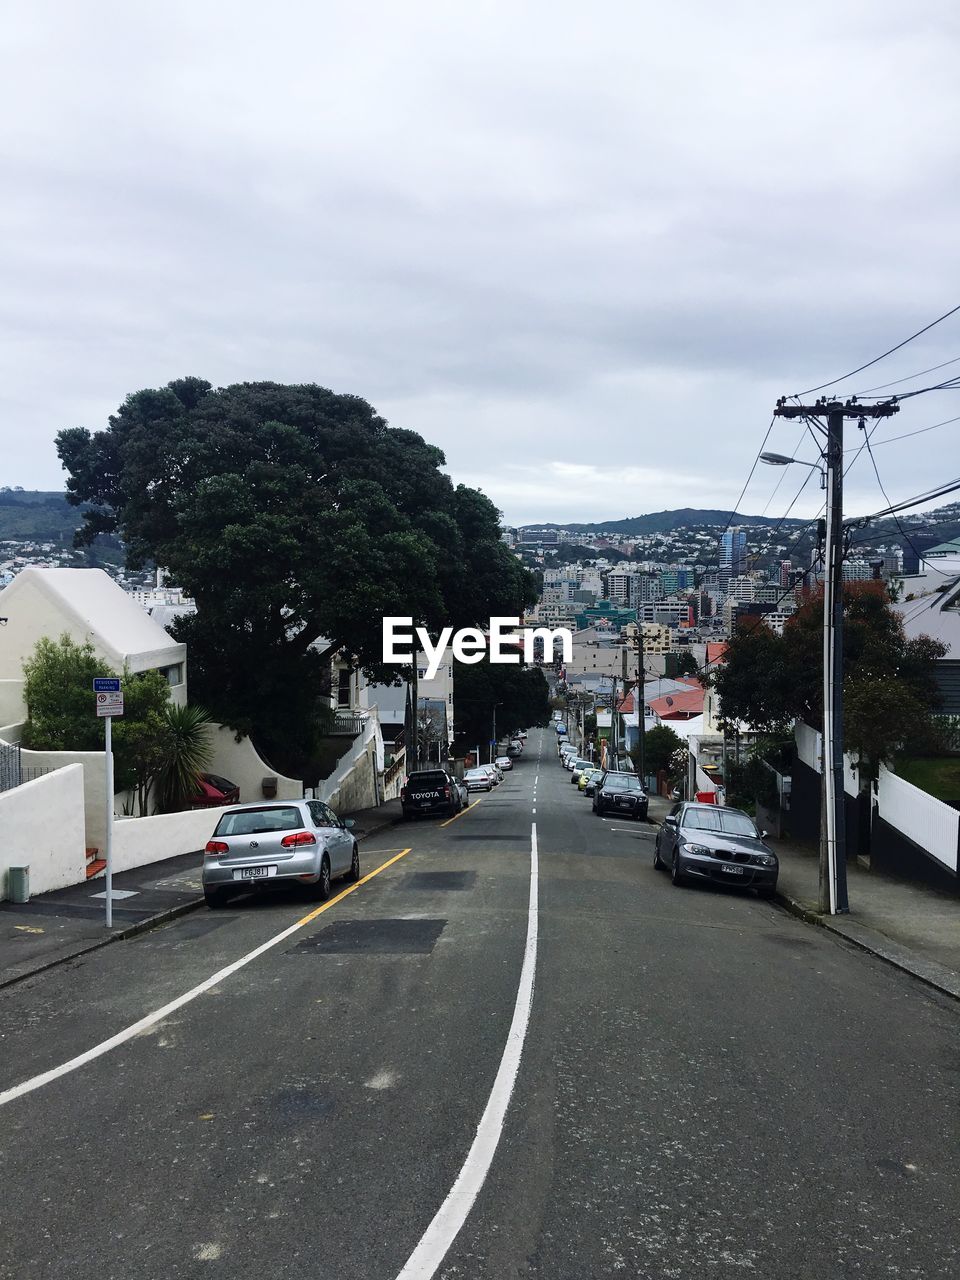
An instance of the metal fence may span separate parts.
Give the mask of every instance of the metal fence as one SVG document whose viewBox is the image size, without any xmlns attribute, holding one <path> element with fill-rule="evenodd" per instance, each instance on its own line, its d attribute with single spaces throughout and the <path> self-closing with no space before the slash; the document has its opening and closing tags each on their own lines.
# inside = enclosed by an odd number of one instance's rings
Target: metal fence
<svg viewBox="0 0 960 1280">
<path fill-rule="evenodd" d="M 3 743 L 0 747 L 0 792 L 20 786 L 22 779 L 20 746 Z"/>
</svg>

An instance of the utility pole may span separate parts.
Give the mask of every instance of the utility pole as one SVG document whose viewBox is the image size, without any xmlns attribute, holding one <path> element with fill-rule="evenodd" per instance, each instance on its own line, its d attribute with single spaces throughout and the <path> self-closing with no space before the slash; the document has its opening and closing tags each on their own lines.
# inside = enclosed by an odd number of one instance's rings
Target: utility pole
<svg viewBox="0 0 960 1280">
<path fill-rule="evenodd" d="M 638 677 L 637 696 L 636 700 L 638 716 L 638 753 L 637 772 L 641 780 L 641 785 L 645 787 L 645 710 L 644 687 L 644 669 L 645 663 L 643 625 L 638 607 L 637 614 L 637 657 Z"/>
<path fill-rule="evenodd" d="M 411 734 L 407 752 L 409 762 L 408 773 L 415 771 L 419 768 L 419 718 L 418 673 L 418 655 L 414 654 L 411 673 L 410 695 L 411 711 Z"/>
<path fill-rule="evenodd" d="M 805 418 L 825 434 L 826 491 L 826 520 L 823 615 L 823 727 L 822 750 L 822 810 L 820 862 L 819 910 L 826 914 L 848 913 L 844 796 L 843 725 L 843 528 L 842 505 L 844 419 L 886 418 L 900 410 L 894 400 L 872 405 L 859 404 L 855 397 L 845 402 L 821 399 L 812 406 L 786 403 L 785 397 L 778 400 L 775 415 L 786 418 Z M 826 429 L 817 419 L 826 415 Z"/>
</svg>

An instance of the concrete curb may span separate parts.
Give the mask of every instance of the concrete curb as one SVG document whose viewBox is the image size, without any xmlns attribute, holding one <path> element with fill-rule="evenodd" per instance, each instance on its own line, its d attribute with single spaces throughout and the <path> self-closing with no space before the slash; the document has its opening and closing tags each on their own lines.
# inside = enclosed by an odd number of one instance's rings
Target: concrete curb
<svg viewBox="0 0 960 1280">
<path fill-rule="evenodd" d="M 790 913 L 807 923 L 820 927 L 852 944 L 862 951 L 875 956 L 949 997 L 960 1000 L 960 975 L 933 961 L 926 960 L 874 930 L 843 917 L 826 917 L 779 889 L 774 900 Z"/>
<path fill-rule="evenodd" d="M 76 949 L 40 964 L 23 973 L 0 979 L 0 990 L 15 985 L 112 944 L 150 930 L 196 909 L 204 904 L 203 896 L 199 896 L 117 930 L 104 937 L 84 944 Z"/>
</svg>

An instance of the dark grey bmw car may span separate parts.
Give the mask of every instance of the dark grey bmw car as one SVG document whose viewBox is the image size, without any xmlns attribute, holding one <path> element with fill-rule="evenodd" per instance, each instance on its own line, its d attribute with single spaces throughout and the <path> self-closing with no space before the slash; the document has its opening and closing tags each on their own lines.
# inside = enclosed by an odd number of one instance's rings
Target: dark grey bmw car
<svg viewBox="0 0 960 1280">
<path fill-rule="evenodd" d="M 759 832 L 750 817 L 740 810 L 703 803 L 681 803 L 674 806 L 665 818 L 656 836 L 654 866 L 658 869 L 670 869 L 674 885 L 681 885 L 697 879 L 754 888 L 762 897 L 772 897 L 776 888 L 779 866 L 777 856 L 764 841 L 765 832 Z"/>
</svg>

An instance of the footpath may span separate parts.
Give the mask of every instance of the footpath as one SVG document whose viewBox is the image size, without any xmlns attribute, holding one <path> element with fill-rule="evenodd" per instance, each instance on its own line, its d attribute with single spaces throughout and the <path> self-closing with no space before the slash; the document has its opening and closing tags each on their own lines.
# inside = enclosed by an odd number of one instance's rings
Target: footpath
<svg viewBox="0 0 960 1280">
<path fill-rule="evenodd" d="M 821 916 L 818 911 L 819 885 L 819 857 L 817 847 L 773 838 L 768 840 L 780 859 L 778 898 L 787 909 L 811 923 L 818 924 L 948 994 L 960 999 L 960 895 L 951 895 L 921 884 L 863 868 L 854 859 L 847 863 L 849 914 Z"/>
<path fill-rule="evenodd" d="M 104 925 L 105 883 L 102 874 L 86 882 L 36 896 L 23 905 L 0 901 L 0 987 L 14 983 L 103 946 L 130 937 L 204 905 L 201 881 L 202 852 L 196 851 L 117 874 L 113 878 L 113 928 L 108 931 Z M 400 800 L 392 800 L 379 807 L 342 815 L 353 819 L 360 843 L 402 819 Z"/>
</svg>

